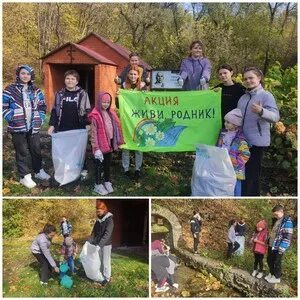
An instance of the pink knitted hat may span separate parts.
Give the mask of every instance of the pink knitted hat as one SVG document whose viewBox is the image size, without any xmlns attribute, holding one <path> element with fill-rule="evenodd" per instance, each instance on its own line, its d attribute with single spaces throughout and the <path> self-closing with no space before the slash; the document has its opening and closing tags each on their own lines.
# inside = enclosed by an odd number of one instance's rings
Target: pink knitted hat
<svg viewBox="0 0 300 300">
<path fill-rule="evenodd" d="M 239 127 L 242 126 L 243 117 L 242 116 L 241 110 L 237 108 L 234 109 L 227 113 L 224 117 L 225 120 Z"/>
</svg>

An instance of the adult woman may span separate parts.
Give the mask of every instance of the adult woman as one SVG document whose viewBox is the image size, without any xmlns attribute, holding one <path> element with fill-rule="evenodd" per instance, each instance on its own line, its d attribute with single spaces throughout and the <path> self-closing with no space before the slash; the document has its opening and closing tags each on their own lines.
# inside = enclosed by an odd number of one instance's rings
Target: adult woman
<svg viewBox="0 0 300 300">
<path fill-rule="evenodd" d="M 31 252 L 36 258 L 40 265 L 41 270 L 40 273 L 40 283 L 43 285 L 47 285 L 51 274 L 53 270 L 59 274 L 59 269 L 56 264 L 56 263 L 52 257 L 49 249 L 51 245 L 51 239 L 55 236 L 56 232 L 56 228 L 50 224 L 46 224 L 44 227 L 42 232 L 40 232 L 33 242 L 31 246 Z"/>
<path fill-rule="evenodd" d="M 210 79 L 211 75 L 211 64 L 208 58 L 205 57 L 204 52 L 204 44 L 198 40 L 191 43 L 189 48 L 190 52 L 189 56 L 182 61 L 180 69 L 180 76 L 179 80 L 183 85 L 183 90 L 204 90 L 208 89 L 208 83 Z"/>
<path fill-rule="evenodd" d="M 217 70 L 218 74 L 219 80 L 223 82 L 219 84 L 215 87 L 218 88 L 218 87 L 222 88 L 221 104 L 221 108 L 222 120 L 224 120 L 224 116 L 229 112 L 236 108 L 237 108 L 237 104 L 241 96 L 244 95 L 246 88 L 242 85 L 239 83 L 234 82 L 232 79 L 233 73 L 233 69 L 230 65 L 226 64 L 224 64 L 219 66 L 218 71 Z"/>
<path fill-rule="evenodd" d="M 91 235 L 90 241 L 91 243 L 100 247 L 99 252 L 101 264 L 100 271 L 102 275 L 103 279 L 100 283 L 103 287 L 110 281 L 111 273 L 111 259 L 112 239 L 112 235 L 114 226 L 113 217 L 112 213 L 109 212 L 106 204 L 102 201 L 97 201 L 96 207 L 96 211 L 97 219 L 93 228 Z"/>
<path fill-rule="evenodd" d="M 246 178 L 243 182 L 242 187 L 242 196 L 260 196 L 260 185 L 261 165 L 264 149 L 270 145 L 270 123 L 274 123 L 279 121 L 279 112 L 273 95 L 269 92 L 264 90 L 262 85 L 263 79 L 263 74 L 257 67 L 249 67 L 244 70 L 243 76 L 244 84 L 247 89 L 246 93 L 240 99 L 238 103 L 238 108 L 242 111 L 243 117 L 243 121 L 242 128 L 247 141 L 253 146 L 250 149 L 250 158 L 246 165 L 245 174 Z"/>
</svg>

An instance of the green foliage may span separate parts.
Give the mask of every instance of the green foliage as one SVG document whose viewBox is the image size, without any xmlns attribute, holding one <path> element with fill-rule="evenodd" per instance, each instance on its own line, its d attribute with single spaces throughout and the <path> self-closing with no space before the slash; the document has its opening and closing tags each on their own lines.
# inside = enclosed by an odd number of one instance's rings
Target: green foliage
<svg viewBox="0 0 300 300">
<path fill-rule="evenodd" d="M 284 171 L 289 178 L 297 178 L 297 75 L 297 66 L 292 67 L 284 70 L 278 61 L 275 65 L 270 68 L 266 76 L 265 83 L 266 81 L 266 89 L 270 91 L 274 96 L 279 107 L 282 124 L 276 124 L 272 130 L 272 141 L 267 153 L 267 158 L 273 169 L 274 167 Z M 271 188 L 276 189 L 276 185 Z"/>
<path fill-rule="evenodd" d="M 145 258 L 124 251 L 112 252 L 112 283 L 103 288 L 99 288 L 90 280 L 86 278 L 83 268 L 78 259 L 75 260 L 75 266 L 79 268 L 76 275 L 73 276 L 74 284 L 71 289 L 66 289 L 60 286 L 58 275 L 53 273 L 53 280 L 49 282 L 48 286 L 41 286 L 39 280 L 39 267 L 37 262 L 28 249 L 32 240 L 27 241 L 13 239 L 4 240 L 3 255 L 4 260 L 3 267 L 4 280 L 3 283 L 3 297 L 71 297 L 75 298 L 84 297 L 148 297 L 148 262 Z M 60 243 L 56 243 L 51 246 L 51 251 L 54 257 L 58 258 L 60 254 Z"/>
<path fill-rule="evenodd" d="M 291 4 L 286 11 L 287 4 L 283 4 L 276 12 L 272 21 L 268 3 L 163 3 L 5 3 L 3 7 L 3 76 L 5 82 L 12 81 L 14 77 L 14 70 L 17 65 L 25 62 L 32 65 L 37 71 L 37 83 L 41 82 L 40 58 L 67 42 L 76 42 L 91 32 L 99 34 L 127 48 L 131 51 L 138 51 L 144 60 L 155 68 L 178 69 L 182 58 L 188 55 L 189 44 L 192 40 L 201 39 L 205 45 L 205 53 L 213 63 L 213 68 L 222 63 L 230 63 L 239 71 L 248 64 L 256 65 L 262 69 L 279 61 L 285 68 L 295 64 L 297 60 L 297 7 Z M 17 16 L 24 16 L 16 23 L 11 21 Z"/>
<path fill-rule="evenodd" d="M 18 210 L 18 207 L 22 207 L 22 200 L 5 200 L 7 201 L 3 201 L 3 235 L 4 238 L 11 237 L 18 237 L 22 236 L 23 232 L 23 226 L 24 216 L 22 215 L 22 211 Z"/>
<path fill-rule="evenodd" d="M 75 234 L 89 235 L 91 231 L 90 221 L 95 219 L 95 200 L 85 199 L 75 200 L 66 199 L 63 201 L 56 199 L 47 200 L 35 199 L 24 199 L 20 200 L 16 199 L 5 199 L 3 202 L 3 234 L 5 238 L 12 237 L 18 237 L 30 234 L 38 234 L 46 223 L 50 223 L 56 226 L 57 232 L 59 232 L 59 226 L 61 219 L 64 215 L 69 219 L 73 226 Z M 82 219 L 87 220 L 82 223 Z"/>
</svg>

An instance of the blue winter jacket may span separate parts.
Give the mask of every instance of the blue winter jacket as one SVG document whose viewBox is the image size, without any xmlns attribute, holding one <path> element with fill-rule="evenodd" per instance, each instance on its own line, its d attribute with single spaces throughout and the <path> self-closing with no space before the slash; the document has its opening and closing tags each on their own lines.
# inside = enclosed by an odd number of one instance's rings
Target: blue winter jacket
<svg viewBox="0 0 300 300">
<path fill-rule="evenodd" d="M 29 85 L 29 95 L 32 107 L 31 125 L 28 129 L 27 124 L 22 91 L 24 85 L 19 83 L 8 85 L 3 92 L 3 97 L 2 111 L 4 119 L 8 122 L 8 132 L 27 132 L 31 129 L 33 134 L 39 132 L 41 126 L 45 118 L 46 106 L 44 96 L 41 90 L 37 88 L 32 85 Z"/>
<path fill-rule="evenodd" d="M 279 252 L 278 253 L 282 254 L 287 250 L 290 245 L 292 237 L 293 231 L 293 224 L 291 218 L 285 215 L 278 230 L 276 234 L 275 239 L 272 245 L 272 250 L 276 250 Z"/>
</svg>

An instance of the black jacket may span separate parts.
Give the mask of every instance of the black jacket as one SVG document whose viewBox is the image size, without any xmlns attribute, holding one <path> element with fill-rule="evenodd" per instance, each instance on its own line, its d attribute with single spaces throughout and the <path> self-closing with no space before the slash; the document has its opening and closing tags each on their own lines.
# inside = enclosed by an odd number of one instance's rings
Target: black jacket
<svg viewBox="0 0 300 300">
<path fill-rule="evenodd" d="M 99 245 L 101 247 L 109 245 L 113 244 L 112 243 L 112 236 L 114 225 L 113 219 L 113 215 L 109 212 L 107 212 L 101 219 L 99 218 L 94 225 L 91 235 L 91 243 L 95 245 Z"/>
<path fill-rule="evenodd" d="M 201 230 L 202 221 L 200 219 L 200 222 L 197 218 L 193 217 L 190 222 L 191 226 L 191 231 L 194 235 L 194 233 L 199 233 Z"/>
<path fill-rule="evenodd" d="M 246 232 L 246 226 L 244 222 L 243 224 L 237 223 L 236 228 L 235 226 L 235 231 L 237 236 L 245 236 Z"/>
</svg>

